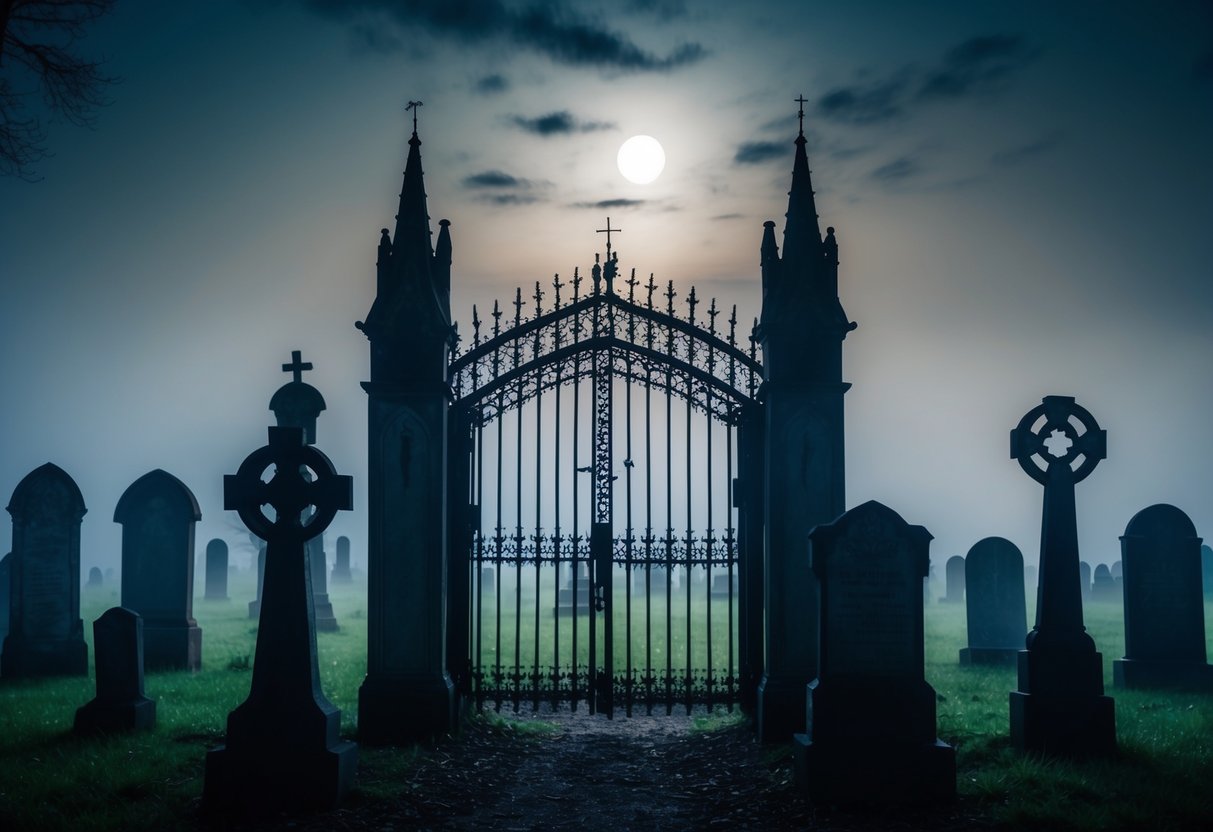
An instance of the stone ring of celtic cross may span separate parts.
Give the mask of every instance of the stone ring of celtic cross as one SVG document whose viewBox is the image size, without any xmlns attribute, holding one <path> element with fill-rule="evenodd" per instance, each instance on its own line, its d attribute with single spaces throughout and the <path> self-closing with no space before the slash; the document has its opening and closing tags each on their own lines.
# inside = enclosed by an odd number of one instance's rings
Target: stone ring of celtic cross
<svg viewBox="0 0 1213 832">
<path fill-rule="evenodd" d="M 1051 467 L 1064 464 L 1072 470 L 1074 483 L 1084 480 L 1106 455 L 1106 431 L 1102 430 L 1090 412 L 1076 403 L 1072 397 L 1058 396 L 1046 396 L 1039 405 L 1028 412 L 1011 432 L 1011 456 L 1016 459 L 1027 474 L 1042 485 L 1048 481 Z"/>
<path fill-rule="evenodd" d="M 322 452 L 304 443 L 302 430 L 298 428 L 270 428 L 270 443 L 250 454 L 240 466 L 236 474 L 225 476 L 225 510 L 236 510 L 249 531 L 266 541 L 299 544 L 317 536 L 329 526 L 338 511 L 351 509 L 351 477 L 337 474 L 332 463 Z M 275 472 L 268 482 L 262 479 L 263 473 L 272 467 Z M 272 520 L 263 512 L 264 505 L 273 508 L 275 516 Z M 305 522 L 303 513 L 310 508 L 315 508 Z"/>
</svg>

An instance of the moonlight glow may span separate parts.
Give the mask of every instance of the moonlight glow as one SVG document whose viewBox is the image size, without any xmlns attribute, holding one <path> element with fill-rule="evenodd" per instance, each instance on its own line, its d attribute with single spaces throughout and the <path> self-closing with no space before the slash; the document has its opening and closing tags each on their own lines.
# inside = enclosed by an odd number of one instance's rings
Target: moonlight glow
<svg viewBox="0 0 1213 832">
<path fill-rule="evenodd" d="M 619 170 L 628 181 L 637 184 L 648 184 L 655 180 L 664 169 L 665 155 L 662 146 L 655 138 L 645 135 L 638 135 L 627 140 L 620 148 L 617 159 Z"/>
</svg>

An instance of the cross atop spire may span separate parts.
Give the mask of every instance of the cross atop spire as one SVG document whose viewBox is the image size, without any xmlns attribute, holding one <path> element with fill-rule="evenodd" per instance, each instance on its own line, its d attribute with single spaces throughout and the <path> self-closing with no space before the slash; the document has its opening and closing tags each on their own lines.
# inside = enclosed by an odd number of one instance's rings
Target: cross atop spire
<svg viewBox="0 0 1213 832">
<path fill-rule="evenodd" d="M 406 112 L 411 110 L 413 114 L 413 135 L 416 136 L 417 132 L 417 112 L 419 107 L 423 105 L 423 102 L 419 101 L 412 101 L 410 100 L 406 107 Z"/>
<path fill-rule="evenodd" d="M 803 136 L 803 132 L 804 104 L 807 101 L 802 94 L 795 100 L 800 104 L 798 113 L 799 123 L 799 130 L 800 136 Z"/>
<path fill-rule="evenodd" d="M 611 232 L 620 232 L 623 230 L 619 228 L 611 228 L 610 219 L 608 215 L 605 229 L 599 229 L 596 233 L 607 233 L 607 255 L 606 259 L 608 263 L 611 261 Z"/>
<path fill-rule="evenodd" d="M 292 358 L 292 363 L 282 365 L 282 371 L 293 373 L 293 382 L 297 383 L 302 381 L 302 372 L 313 370 L 313 364 L 309 362 L 301 362 L 301 350 L 295 350 L 291 352 Z"/>
</svg>

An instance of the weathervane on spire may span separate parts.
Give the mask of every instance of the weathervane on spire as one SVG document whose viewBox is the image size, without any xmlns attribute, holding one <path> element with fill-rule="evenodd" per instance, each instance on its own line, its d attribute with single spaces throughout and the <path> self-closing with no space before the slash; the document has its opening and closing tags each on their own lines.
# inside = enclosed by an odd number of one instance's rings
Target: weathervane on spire
<svg viewBox="0 0 1213 832">
<path fill-rule="evenodd" d="M 424 104 L 420 101 L 412 101 L 410 100 L 406 107 L 406 112 L 411 110 L 413 114 L 413 132 L 415 136 L 417 132 L 417 109 Z"/>
<path fill-rule="evenodd" d="M 801 136 L 803 136 L 803 119 L 805 115 L 803 105 L 807 101 L 802 94 L 795 100 L 800 104 L 798 116 L 799 120 L 799 131 Z"/>
</svg>

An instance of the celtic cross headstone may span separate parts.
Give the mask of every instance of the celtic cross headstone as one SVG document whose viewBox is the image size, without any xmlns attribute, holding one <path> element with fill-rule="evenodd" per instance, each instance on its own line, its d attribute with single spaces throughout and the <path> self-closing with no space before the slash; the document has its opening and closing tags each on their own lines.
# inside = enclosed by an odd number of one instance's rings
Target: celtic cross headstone
<svg viewBox="0 0 1213 832">
<path fill-rule="evenodd" d="M 236 510 L 248 529 L 267 543 L 264 582 L 251 689 L 248 699 L 229 714 L 226 743 L 207 754 L 203 799 L 206 810 L 325 809 L 335 807 L 352 784 L 357 761 L 357 745 L 339 738 L 340 711 L 326 699 L 321 689 L 317 658 L 315 616 L 311 595 L 311 574 L 305 543 L 329 526 L 337 511 L 352 508 L 352 478 L 337 474 L 327 456 L 305 442 L 302 428 L 269 427 L 269 444 L 249 455 L 235 475 L 224 476 L 225 509 Z M 263 510 L 272 509 L 272 520 Z"/>
<path fill-rule="evenodd" d="M 1038 597 L 1035 623 L 1018 658 L 1019 689 L 1010 694 L 1010 722 L 1012 743 L 1018 750 L 1077 755 L 1111 753 L 1116 747 L 1114 702 L 1104 694 L 1102 658 L 1083 623 L 1074 485 L 1086 478 L 1106 455 L 1106 434 L 1088 411 L 1071 397 L 1046 396 L 1041 404 L 1029 411 L 1010 435 L 1011 455 L 1029 476 L 1044 487 Z"/>
</svg>

